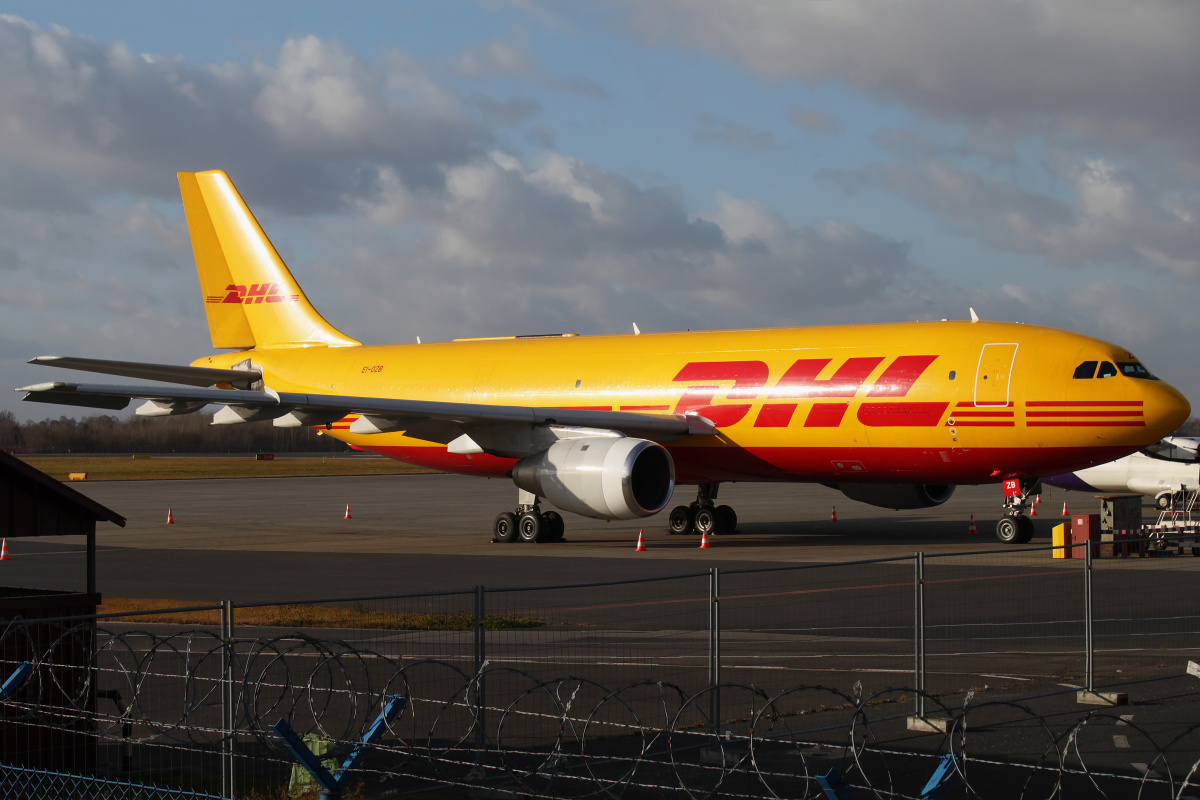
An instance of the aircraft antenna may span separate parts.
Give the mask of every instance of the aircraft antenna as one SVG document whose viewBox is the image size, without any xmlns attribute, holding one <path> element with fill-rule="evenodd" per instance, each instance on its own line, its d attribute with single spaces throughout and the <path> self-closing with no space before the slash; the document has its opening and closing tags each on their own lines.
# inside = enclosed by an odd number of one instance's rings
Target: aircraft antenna
<svg viewBox="0 0 1200 800">
<path fill-rule="evenodd" d="M 974 323 L 979 321 L 979 317 L 973 308 L 969 308 L 971 320 Z"/>
<path fill-rule="evenodd" d="M 636 322 L 632 323 L 632 324 L 634 335 L 639 335 L 642 333 L 641 332 Z"/>
</svg>

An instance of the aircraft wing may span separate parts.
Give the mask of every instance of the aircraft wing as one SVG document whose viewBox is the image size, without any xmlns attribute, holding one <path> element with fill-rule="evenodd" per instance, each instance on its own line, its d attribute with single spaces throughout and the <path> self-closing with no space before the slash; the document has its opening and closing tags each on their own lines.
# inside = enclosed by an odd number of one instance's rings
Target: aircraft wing
<svg viewBox="0 0 1200 800">
<path fill-rule="evenodd" d="M 32 359 L 27 363 L 150 380 L 156 380 L 202 387 L 207 387 L 222 383 L 228 383 L 239 388 L 249 388 L 252 383 L 261 379 L 261 372 L 254 368 L 243 370 L 220 369 L 173 365 L 53 356 L 43 356 Z"/>
<path fill-rule="evenodd" d="M 139 415 L 160 416 L 194 412 L 209 404 L 225 405 L 214 418 L 214 424 L 274 419 L 283 426 L 324 425 L 351 415 L 360 415 L 349 428 L 352 433 L 369 434 L 400 431 L 419 439 L 447 444 L 471 429 L 499 425 L 579 427 L 617 431 L 625 435 L 659 441 L 668 441 L 691 435 L 716 433 L 709 419 L 693 415 L 662 415 L 598 410 L 545 408 L 319 394 L 209 388 L 166 387 L 48 382 L 21 388 L 27 401 L 121 410 L 135 397 L 148 401 L 136 411 Z"/>
</svg>

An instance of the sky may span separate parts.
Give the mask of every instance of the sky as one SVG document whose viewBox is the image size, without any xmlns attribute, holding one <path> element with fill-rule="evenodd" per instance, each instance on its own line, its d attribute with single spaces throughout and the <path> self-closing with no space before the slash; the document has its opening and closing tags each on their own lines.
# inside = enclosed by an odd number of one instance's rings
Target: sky
<svg viewBox="0 0 1200 800">
<path fill-rule="evenodd" d="M 303 0 L 185 4 L 8 1 L 0 26 L 0 385 L 88 377 L 24 363 L 41 354 L 184 364 L 212 352 L 175 174 L 221 168 L 229 174 L 314 305 L 333 325 L 367 344 L 554 332 L 600 333 L 837 324 L 979 317 L 1065 328 L 1119 343 L 1198 403 L 1200 382 L 1192 354 L 1200 329 L 1200 4 L 1170 0 L 694 0 L 363 2 L 333 5 Z M 28 403 L 9 391 L 0 404 L 22 420 L 94 412 Z"/>
</svg>

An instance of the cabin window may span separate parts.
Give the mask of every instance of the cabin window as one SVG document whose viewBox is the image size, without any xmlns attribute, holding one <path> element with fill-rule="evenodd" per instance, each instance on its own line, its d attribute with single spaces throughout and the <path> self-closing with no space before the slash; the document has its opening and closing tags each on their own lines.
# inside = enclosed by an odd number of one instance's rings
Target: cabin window
<svg viewBox="0 0 1200 800">
<path fill-rule="evenodd" d="M 1076 368 L 1073 377 L 1076 379 L 1092 379 L 1095 375 L 1096 369 L 1098 361 L 1085 361 Z"/>
<path fill-rule="evenodd" d="M 1150 380 L 1159 380 L 1149 372 L 1144 366 L 1137 362 L 1117 362 L 1117 366 L 1122 374 L 1128 377 Z"/>
<path fill-rule="evenodd" d="M 953 381 L 956 377 L 956 371 L 952 369 L 949 373 L 949 380 Z"/>
<path fill-rule="evenodd" d="M 1117 368 L 1110 362 L 1105 361 L 1101 363 L 1097 374 L 1097 378 L 1106 378 L 1116 376 L 1118 373 Z"/>
</svg>

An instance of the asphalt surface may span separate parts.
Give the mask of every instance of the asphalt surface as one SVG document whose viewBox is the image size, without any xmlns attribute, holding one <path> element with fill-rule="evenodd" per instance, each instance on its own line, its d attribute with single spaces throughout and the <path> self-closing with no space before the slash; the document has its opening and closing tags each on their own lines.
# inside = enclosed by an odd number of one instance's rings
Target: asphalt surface
<svg viewBox="0 0 1200 800">
<path fill-rule="evenodd" d="M 932 509 L 896 512 L 857 503 L 826 487 L 804 485 L 734 484 L 723 486 L 718 502 L 731 504 L 739 512 L 739 533 L 713 538 L 711 549 L 699 550 L 697 537 L 674 537 L 667 534 L 665 513 L 645 520 L 612 523 L 566 515 L 566 542 L 540 545 L 490 543 L 493 516 L 515 505 L 515 488 L 508 482 L 447 475 L 77 483 L 72 486 L 128 518 L 125 529 L 102 522 L 98 528 L 98 584 L 103 595 L 194 600 L 230 599 L 240 602 L 401 593 L 487 586 L 522 586 L 642 578 L 698 571 L 912 556 L 917 550 L 946 559 L 994 550 L 990 562 L 1045 568 L 1065 563 L 998 543 L 992 532 L 1001 505 L 998 486 L 962 487 L 948 503 Z M 0 585 L 76 589 L 84 583 L 83 539 L 9 540 L 11 559 L 0 566 Z M 1076 512 L 1097 509 L 1092 496 L 1057 490 L 1038 507 L 1036 546 L 1049 544 L 1051 526 L 1059 523 L 1064 500 Z M 1165 568 L 1157 561 L 1126 562 L 1141 571 Z M 683 486 L 671 504 L 691 501 L 695 489 Z M 649 550 L 634 552 L 639 530 L 644 528 Z M 967 533 L 972 514 L 979 534 Z M 175 524 L 164 524 L 170 508 Z M 829 521 L 836 505 L 837 523 Z M 348 503 L 352 519 L 343 518 Z"/>
<path fill-rule="evenodd" d="M 491 519 L 516 501 L 511 483 L 443 475 L 404 476 L 80 483 L 73 486 L 129 519 L 124 529 L 102 523 L 98 531 L 98 587 L 105 596 L 248 603 L 464 590 L 444 597 L 370 601 L 372 609 L 469 613 L 475 585 L 487 585 L 487 612 L 537 617 L 543 624 L 534 629 L 488 632 L 488 660 L 511 676 L 492 685 L 496 696 L 516 703 L 532 679 L 581 674 L 601 688 L 621 686 L 651 677 L 695 689 L 708 680 L 709 569 L 720 566 L 721 681 L 758 686 L 769 694 L 804 685 L 825 685 L 850 695 L 860 680 L 869 692 L 913 685 L 914 552 L 925 552 L 926 688 L 956 708 L 968 689 L 987 699 L 1060 692 L 1035 704 L 1038 714 L 1070 727 L 1081 712 L 1072 695 L 1084 676 L 1083 563 L 1051 559 L 1045 549 L 1065 501 L 1073 512 L 1097 511 L 1093 496 L 1055 490 L 1038 508 L 1034 549 L 1004 546 L 991 534 L 1001 501 L 999 487 L 963 487 L 943 507 L 898 513 L 859 504 L 826 487 L 751 484 L 722 486 L 719 501 L 736 507 L 739 533 L 717 537 L 702 551 L 696 537 L 668 536 L 664 514 L 645 521 L 606 523 L 567 515 L 566 542 L 535 545 L 490 543 Z M 1187 556 L 1099 561 L 1093 572 L 1097 683 L 1135 681 L 1133 706 L 1119 714 L 1152 729 L 1160 746 L 1193 726 L 1200 682 L 1181 673 L 1200 652 L 1200 558 Z M 83 541 L 9 539 L 10 560 L 0 564 L 0 584 L 78 590 L 84 581 Z M 404 660 L 431 659 L 470 673 L 474 657 L 471 632 L 308 631 Z M 1104 734 L 1101 762 L 1114 769 L 1153 758 L 1123 751 L 1128 731 Z M 676 580 L 574 588 L 566 585 L 666 577 Z M 279 631 L 242 629 L 241 636 L 279 636 Z M 645 529 L 648 551 L 634 551 L 639 529 Z M 1192 761 L 1200 750 L 1189 741 L 1179 753 Z M 690 501 L 694 488 L 679 490 L 675 502 Z M 979 534 L 967 532 L 973 514 Z M 170 507 L 176 524 L 164 524 Z"/>
</svg>

